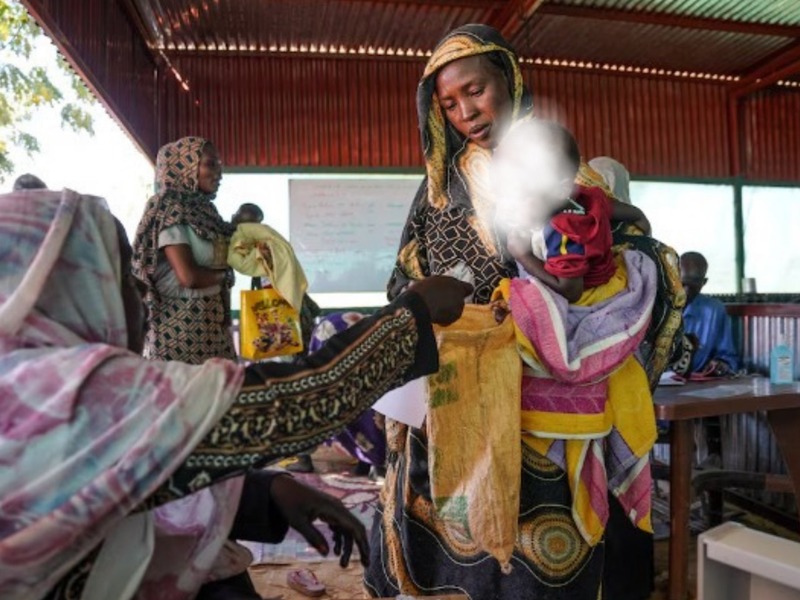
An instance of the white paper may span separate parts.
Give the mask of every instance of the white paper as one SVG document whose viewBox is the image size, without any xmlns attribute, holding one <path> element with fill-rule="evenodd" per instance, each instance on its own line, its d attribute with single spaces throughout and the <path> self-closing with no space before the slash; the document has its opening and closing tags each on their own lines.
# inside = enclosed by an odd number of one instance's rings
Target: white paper
<svg viewBox="0 0 800 600">
<path fill-rule="evenodd" d="M 668 370 L 662 374 L 658 383 L 659 386 L 680 386 L 685 385 L 685 380 L 676 375 L 673 371 Z"/>
<path fill-rule="evenodd" d="M 373 405 L 373 409 L 389 418 L 416 428 L 421 428 L 427 413 L 426 392 L 426 383 L 425 378 L 420 378 L 410 382 L 403 386 L 391 391 L 385 395 Z"/>
</svg>

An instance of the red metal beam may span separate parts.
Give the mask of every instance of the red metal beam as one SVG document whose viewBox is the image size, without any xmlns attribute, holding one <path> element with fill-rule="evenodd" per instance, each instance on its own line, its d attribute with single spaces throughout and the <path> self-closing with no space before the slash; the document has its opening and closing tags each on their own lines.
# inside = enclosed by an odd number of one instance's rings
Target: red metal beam
<svg viewBox="0 0 800 600">
<path fill-rule="evenodd" d="M 166 17 L 158 0 L 151 2 L 148 0 L 123 0 L 122 4 L 137 27 L 148 48 L 152 49 L 160 47 L 163 43 L 163 32 L 158 24 L 159 16 L 165 24 L 167 22 Z"/>
<path fill-rule="evenodd" d="M 783 46 L 773 53 L 758 63 L 746 73 L 743 74 L 740 79 L 734 87 L 741 88 L 770 75 L 787 64 L 800 59 L 800 40 L 795 41 Z"/>
<path fill-rule="evenodd" d="M 746 163 L 744 154 L 745 148 L 743 109 L 741 102 L 735 97 L 728 98 L 728 112 L 727 116 L 728 124 L 728 136 L 730 175 L 734 179 L 743 175 L 743 168 Z"/>
<path fill-rule="evenodd" d="M 544 0 L 508 0 L 503 8 L 491 24 L 508 40 L 512 40 L 536 11 L 542 6 Z"/>
<path fill-rule="evenodd" d="M 731 91 L 731 96 L 735 98 L 740 98 L 756 92 L 772 85 L 779 81 L 800 73 L 800 58 L 796 60 L 773 72 L 747 84 L 738 86 Z"/>
<path fill-rule="evenodd" d="M 539 9 L 539 14 L 558 16 L 635 23 L 671 27 L 717 31 L 755 35 L 763 35 L 795 38 L 800 36 L 800 27 L 794 26 L 754 23 L 717 19 L 695 17 L 659 12 L 650 12 L 595 8 L 573 5 L 551 4 L 547 3 Z"/>
</svg>

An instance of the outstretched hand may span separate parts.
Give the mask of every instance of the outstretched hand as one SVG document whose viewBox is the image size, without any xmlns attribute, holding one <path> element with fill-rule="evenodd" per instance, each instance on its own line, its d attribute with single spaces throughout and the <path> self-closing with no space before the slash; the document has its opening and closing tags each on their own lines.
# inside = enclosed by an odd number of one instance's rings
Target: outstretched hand
<svg viewBox="0 0 800 600">
<path fill-rule="evenodd" d="M 473 286 L 451 277 L 443 276 L 431 276 L 412 284 L 410 291 L 419 295 L 428 307 L 433 323 L 441 325 L 450 325 L 461 317 L 464 309 L 466 297 L 472 294 L 474 290 Z"/>
<path fill-rule="evenodd" d="M 270 491 L 271 499 L 291 528 L 297 530 L 322 556 L 327 556 L 331 550 L 323 534 L 314 525 L 314 520 L 320 520 L 326 523 L 333 533 L 334 547 L 334 554 L 340 557 L 340 564 L 343 568 L 349 565 L 354 543 L 358 546 L 362 566 L 369 566 L 369 546 L 365 527 L 355 516 L 351 514 L 339 500 L 329 495 L 303 484 L 288 476 L 279 476 L 273 480 Z"/>
</svg>

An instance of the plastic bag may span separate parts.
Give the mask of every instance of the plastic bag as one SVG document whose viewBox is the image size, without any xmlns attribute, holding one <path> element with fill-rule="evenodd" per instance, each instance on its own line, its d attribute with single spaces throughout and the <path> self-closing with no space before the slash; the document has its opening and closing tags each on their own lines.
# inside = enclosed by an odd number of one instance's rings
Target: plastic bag
<svg viewBox="0 0 800 600">
<path fill-rule="evenodd" d="M 240 340 L 240 354 L 243 359 L 260 360 L 280 356 L 296 354 L 303 351 L 303 344 L 299 312 L 275 289 L 269 288 L 241 292 Z"/>
</svg>

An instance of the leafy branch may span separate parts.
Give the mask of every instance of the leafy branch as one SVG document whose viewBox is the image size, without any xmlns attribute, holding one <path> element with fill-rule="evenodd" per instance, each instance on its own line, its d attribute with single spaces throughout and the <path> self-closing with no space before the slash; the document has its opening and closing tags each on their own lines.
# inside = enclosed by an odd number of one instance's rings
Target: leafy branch
<svg viewBox="0 0 800 600">
<path fill-rule="evenodd" d="M 43 34 L 42 30 L 21 4 L 16 0 L 0 0 L 0 181 L 15 169 L 10 156 L 12 148 L 20 149 L 30 156 L 40 151 L 39 140 L 24 129 L 37 111 L 48 108 L 60 110 L 62 127 L 67 127 L 76 132 L 94 133 L 94 123 L 88 108 L 95 101 L 92 94 L 62 56 L 58 54 L 58 67 L 69 77 L 75 101 L 67 101 L 62 92 L 53 82 L 44 67 L 27 65 L 34 51 L 35 43 Z"/>
</svg>

